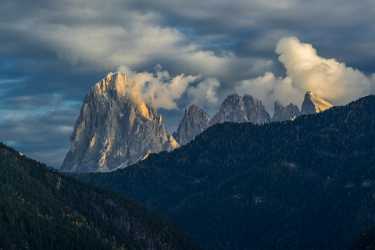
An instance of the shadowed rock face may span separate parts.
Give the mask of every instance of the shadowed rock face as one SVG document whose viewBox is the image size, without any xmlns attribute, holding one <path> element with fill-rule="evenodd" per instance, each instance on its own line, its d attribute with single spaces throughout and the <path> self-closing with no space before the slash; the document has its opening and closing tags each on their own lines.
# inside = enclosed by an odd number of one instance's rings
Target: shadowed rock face
<svg viewBox="0 0 375 250">
<path fill-rule="evenodd" d="M 280 102 L 275 102 L 274 113 L 272 120 L 270 117 L 261 101 L 249 95 L 246 95 L 242 97 L 236 94 L 230 95 L 224 100 L 218 112 L 208 122 L 208 114 L 195 105 L 191 105 L 185 112 L 184 116 L 179 125 L 178 129 L 174 135 L 180 145 L 184 145 L 191 141 L 199 134 L 209 127 L 217 124 L 227 122 L 242 123 L 249 122 L 255 124 L 264 124 L 273 121 L 282 121 L 293 120 L 302 114 L 311 114 L 321 112 L 331 107 L 331 104 L 311 92 L 307 92 L 302 106 L 303 113 L 296 105 L 291 103 L 284 107 Z"/>
<path fill-rule="evenodd" d="M 230 122 L 241 123 L 246 122 L 250 122 L 256 124 L 262 124 L 266 123 L 270 121 L 270 117 L 261 101 L 249 95 L 246 95 L 242 97 L 236 94 L 234 94 L 227 97 L 222 104 L 218 112 L 210 121 L 209 125 L 211 126 L 219 123 Z"/>
<path fill-rule="evenodd" d="M 298 107 L 298 106 L 295 105 L 291 103 L 289 105 L 285 106 L 281 105 L 279 102 L 275 102 L 274 107 L 274 114 L 271 120 L 276 122 L 279 121 L 283 121 L 292 120 L 299 116 L 301 113 Z"/>
<path fill-rule="evenodd" d="M 181 121 L 175 134 L 176 139 L 180 145 L 184 145 L 191 141 L 208 127 L 209 117 L 207 113 L 199 107 L 195 105 L 191 105 L 185 112 L 184 116 Z"/>
<path fill-rule="evenodd" d="M 148 154 L 162 151 L 175 149 L 178 145 L 172 136 L 166 130 L 161 117 L 154 109 L 131 92 L 135 82 L 128 78 L 126 74 L 122 73 L 111 73 L 93 87 L 86 97 L 82 106 L 81 111 L 71 138 L 71 147 L 60 170 L 70 172 L 104 172 L 127 166 L 147 157 Z"/>
<path fill-rule="evenodd" d="M 315 94 L 309 91 L 305 94 L 304 100 L 302 104 L 301 111 L 302 114 L 313 114 L 321 112 L 333 107 L 333 105 L 327 101 L 321 98 Z"/>
</svg>

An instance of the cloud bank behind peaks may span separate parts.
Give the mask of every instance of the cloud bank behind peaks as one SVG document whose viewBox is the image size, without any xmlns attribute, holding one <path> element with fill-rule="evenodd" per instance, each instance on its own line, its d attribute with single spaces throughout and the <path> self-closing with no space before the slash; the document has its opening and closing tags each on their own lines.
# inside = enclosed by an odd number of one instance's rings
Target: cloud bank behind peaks
<svg viewBox="0 0 375 250">
<path fill-rule="evenodd" d="M 173 77 L 166 71 L 159 69 L 154 73 L 150 72 L 135 72 L 120 66 L 118 73 L 116 73 L 116 90 L 122 95 L 126 95 L 133 99 L 137 103 L 141 103 L 145 102 L 150 104 L 157 109 L 162 108 L 167 110 L 176 109 L 178 100 L 183 96 L 191 84 L 199 80 L 199 76 L 188 75 L 180 74 Z M 112 77 L 113 73 L 111 73 L 106 77 Z M 127 79 L 125 81 L 125 74 Z"/>
<path fill-rule="evenodd" d="M 190 99 L 190 103 L 199 105 L 206 108 L 210 108 L 215 105 L 218 104 L 219 99 L 218 96 L 218 89 L 220 88 L 221 84 L 216 78 L 207 78 L 198 83 L 196 86 L 191 86 L 187 91 L 188 98 Z"/>
<path fill-rule="evenodd" d="M 323 97 L 331 101 L 339 104 L 348 102 L 356 98 L 366 95 L 370 93 L 372 84 L 370 78 L 359 71 L 352 68 L 348 67 L 343 63 L 338 62 L 334 59 L 327 59 L 319 56 L 311 44 L 302 43 L 296 38 L 285 38 L 280 40 L 277 46 L 276 52 L 280 55 L 279 59 L 283 64 L 287 70 L 287 74 L 292 80 L 294 86 L 303 90 L 310 90 Z"/>
<path fill-rule="evenodd" d="M 300 103 L 305 92 L 309 90 L 337 105 L 345 104 L 360 97 L 370 94 L 374 92 L 374 77 L 370 77 L 361 72 L 333 59 L 329 59 L 321 57 L 313 46 L 307 43 L 303 43 L 295 37 L 287 37 L 280 40 L 277 45 L 276 52 L 279 56 L 279 60 L 285 68 L 286 72 L 286 78 L 278 77 L 269 71 L 260 77 L 241 81 L 236 88 L 237 92 L 248 93 L 252 94 L 263 100 L 268 108 L 272 109 L 273 102 L 277 100 L 284 104 L 291 102 Z"/>
<path fill-rule="evenodd" d="M 219 102 L 218 93 L 220 82 L 215 78 L 207 78 L 197 75 L 180 74 L 173 76 L 167 71 L 162 69 L 161 65 L 157 65 L 154 72 L 139 72 L 133 71 L 124 66 L 119 67 L 117 77 L 123 78 L 127 75 L 127 80 L 121 80 L 116 81 L 116 88 L 120 93 L 122 95 L 127 95 L 137 103 L 141 103 L 145 102 L 150 104 L 155 108 L 169 110 L 178 109 L 180 101 L 187 103 L 192 103 L 209 108 L 214 106 Z M 113 73 L 108 75 L 112 77 Z"/>
</svg>

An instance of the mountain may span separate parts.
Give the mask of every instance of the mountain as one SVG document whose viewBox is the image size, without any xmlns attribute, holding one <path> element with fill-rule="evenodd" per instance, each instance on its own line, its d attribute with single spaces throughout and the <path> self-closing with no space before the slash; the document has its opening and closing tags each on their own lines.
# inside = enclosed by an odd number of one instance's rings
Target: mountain
<svg viewBox="0 0 375 250">
<path fill-rule="evenodd" d="M 64 160 L 61 170 L 67 172 L 104 172 L 128 166 L 148 156 L 148 154 L 162 151 L 175 149 L 178 145 L 174 138 L 167 131 L 163 123 L 162 118 L 151 106 L 147 104 L 134 94 L 135 82 L 124 73 L 110 73 L 93 87 L 91 89 L 85 99 L 73 133 L 71 139 L 71 147 Z"/>
<path fill-rule="evenodd" d="M 146 160 L 128 168 L 110 173 L 83 175 L 77 177 L 91 184 L 126 195 L 151 209 L 167 216 L 186 231 L 192 238 L 206 249 L 264 250 L 268 249 L 293 250 L 337 250 L 348 249 L 360 233 L 370 226 L 375 224 L 375 150 L 375 96 L 369 96 L 342 107 L 334 107 L 318 114 L 301 116 L 292 121 L 265 124 L 260 126 L 249 123 L 224 123 L 209 128 L 190 143 L 170 153 L 165 152 L 155 155 L 150 155 Z"/>
<path fill-rule="evenodd" d="M 305 94 L 304 100 L 302 104 L 301 111 L 302 114 L 313 114 L 321 112 L 333 107 L 333 105 L 327 101 L 313 93 L 309 91 Z"/>
<path fill-rule="evenodd" d="M 223 102 L 218 112 L 210 121 L 210 126 L 221 123 L 228 122 L 234 122 L 238 123 L 249 122 L 256 124 L 262 124 L 266 123 L 270 121 L 270 117 L 261 101 L 249 95 L 245 95 L 242 97 L 236 94 L 232 94 L 227 97 Z"/>
<path fill-rule="evenodd" d="M 291 103 L 289 105 L 285 106 L 281 105 L 279 102 L 275 102 L 274 107 L 274 114 L 272 118 L 272 121 L 275 122 L 282 121 L 293 120 L 299 116 L 301 114 L 299 108 L 295 105 Z"/>
<path fill-rule="evenodd" d="M 185 111 L 184 115 L 182 119 L 174 136 L 180 145 L 185 145 L 206 129 L 207 129 L 209 121 L 209 117 L 207 113 L 199 107 L 195 105 L 190 105 Z"/>
<path fill-rule="evenodd" d="M 327 101 L 315 94 L 310 91 L 307 91 L 304 97 L 304 100 L 301 107 L 301 112 L 297 106 L 291 103 L 285 107 L 278 102 L 275 102 L 274 107 L 274 114 L 271 121 L 283 121 L 292 120 L 302 114 L 313 114 L 321 112 L 333 107 L 333 105 Z"/>
<path fill-rule="evenodd" d="M 80 183 L 73 179 L 50 170 L 46 166 L 28 158 L 10 148 L 0 143 L 0 249 L 15 250 L 39 250 L 43 249 L 54 250 L 78 249 L 83 250 L 135 250 L 194 249 L 190 242 L 183 237 L 171 226 L 145 212 L 142 208 L 135 204 L 110 193 L 97 190 Z"/>
</svg>

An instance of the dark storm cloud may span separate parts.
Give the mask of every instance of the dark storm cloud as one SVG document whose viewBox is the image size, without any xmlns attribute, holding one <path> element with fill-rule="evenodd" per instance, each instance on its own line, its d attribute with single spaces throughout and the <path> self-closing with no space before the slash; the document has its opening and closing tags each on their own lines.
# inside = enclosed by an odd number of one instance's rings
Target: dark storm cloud
<svg viewBox="0 0 375 250">
<path fill-rule="evenodd" d="M 276 44 L 282 37 L 295 36 L 314 45 L 323 57 L 333 57 L 368 74 L 375 72 L 375 29 L 373 25 L 375 13 L 375 1 L 365 0 L 359 2 L 342 0 L 318 1 L 286 0 L 247 0 L 229 1 L 219 0 L 197 1 L 143 0 L 129 1 L 69 0 L 53 1 L 47 0 L 2 0 L 0 10 L 0 140 L 7 141 L 25 152 L 52 165 L 57 165 L 67 148 L 69 135 L 81 102 L 89 87 L 109 71 L 113 71 L 122 66 L 137 71 L 150 71 L 159 63 L 173 75 L 183 73 L 210 77 L 202 88 L 215 87 L 219 100 L 234 90 L 234 82 L 262 75 L 269 70 L 281 75 L 285 74 L 283 67 L 277 61 L 277 56 L 274 52 Z M 174 127 L 179 114 L 177 109 L 163 114 L 170 117 L 169 127 Z M 203 99 L 190 93 L 200 92 L 191 90 L 180 103 L 185 104 L 192 100 Z"/>
<path fill-rule="evenodd" d="M 338 57 L 347 62 L 360 65 L 359 61 L 374 57 L 374 42 L 375 37 L 373 24 L 375 12 L 375 5 L 374 1 L 367 0 L 359 2 L 338 0 L 298 1 L 300 0 L 270 1 L 247 0 L 243 1 L 180 1 L 172 3 L 166 0 L 149 2 L 140 0 L 133 3 L 136 8 L 164 13 L 166 21 L 169 25 L 178 25 L 182 27 L 194 27 L 194 32 L 204 36 L 218 36 L 226 40 L 234 39 L 233 48 L 238 56 L 260 54 L 268 57 L 273 53 L 274 47 L 278 40 L 284 36 L 293 35 L 314 44 L 328 56 Z M 346 51 L 351 53 L 344 53 Z"/>
</svg>

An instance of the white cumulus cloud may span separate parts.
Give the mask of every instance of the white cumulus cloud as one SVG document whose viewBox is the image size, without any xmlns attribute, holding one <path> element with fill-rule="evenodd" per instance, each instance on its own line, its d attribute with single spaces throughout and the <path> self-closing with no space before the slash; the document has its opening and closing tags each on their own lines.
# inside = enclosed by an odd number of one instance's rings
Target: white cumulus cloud
<svg viewBox="0 0 375 250">
<path fill-rule="evenodd" d="M 158 72 L 156 75 L 152 73 L 147 72 L 137 73 L 133 75 L 134 82 L 136 82 L 140 89 L 143 100 L 147 102 L 152 104 L 156 108 L 163 108 L 168 110 L 177 108 L 177 102 L 186 91 L 189 85 L 193 82 L 198 78 L 197 76 L 180 74 L 172 78 L 166 70 L 162 72 Z"/>
<path fill-rule="evenodd" d="M 276 52 L 279 56 L 279 60 L 285 68 L 286 72 L 286 77 L 278 77 L 269 71 L 260 77 L 241 81 L 236 85 L 236 91 L 240 93 L 249 93 L 263 100 L 268 109 L 272 109 L 272 103 L 277 100 L 284 104 L 291 102 L 300 104 L 306 91 L 311 91 L 337 105 L 345 104 L 360 97 L 374 93 L 374 77 L 366 75 L 360 71 L 347 66 L 347 65 L 332 58 L 325 58 L 319 55 L 316 49 L 310 44 L 301 42 L 297 37 L 287 37 L 280 40 L 277 45 Z"/>
<path fill-rule="evenodd" d="M 117 75 L 118 79 L 116 81 L 118 85 L 116 85 L 117 90 L 123 95 L 127 95 L 133 99 L 136 103 L 145 102 L 151 104 L 154 108 L 158 109 L 160 108 L 168 110 L 179 108 L 179 101 L 184 98 L 185 102 L 201 105 L 203 107 L 214 107 L 218 102 L 218 90 L 220 86 L 220 82 L 215 78 L 206 78 L 199 75 L 194 75 L 180 74 L 173 76 L 159 65 L 155 66 L 155 72 L 135 72 L 126 67 L 119 67 L 117 72 L 124 72 Z M 125 73 L 127 76 L 127 81 L 124 81 Z"/>
<path fill-rule="evenodd" d="M 220 86 L 220 82 L 217 79 L 213 78 L 207 78 L 202 81 L 196 86 L 191 86 L 187 91 L 188 97 L 190 98 L 191 102 L 191 103 L 199 105 L 203 107 L 211 107 L 215 105 L 217 105 L 218 101 L 218 93 L 217 93 Z"/>
</svg>

